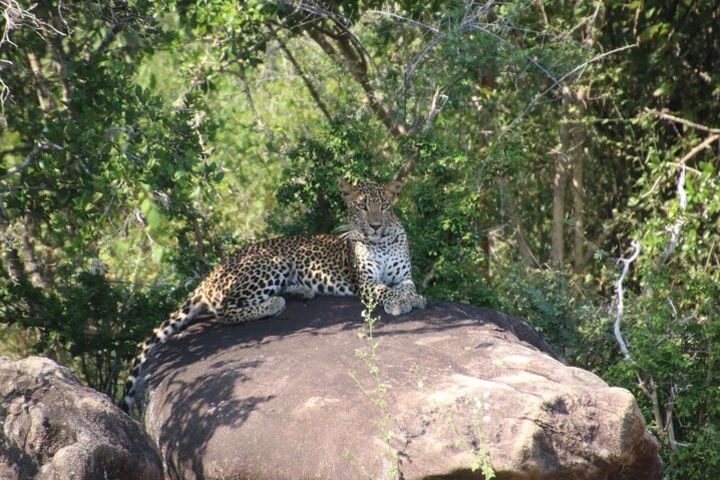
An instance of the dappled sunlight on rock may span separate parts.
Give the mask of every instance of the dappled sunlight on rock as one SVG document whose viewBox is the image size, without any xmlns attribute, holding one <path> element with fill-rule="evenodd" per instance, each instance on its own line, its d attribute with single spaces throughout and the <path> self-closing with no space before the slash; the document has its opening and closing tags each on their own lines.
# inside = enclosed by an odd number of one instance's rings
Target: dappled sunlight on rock
<svg viewBox="0 0 720 480">
<path fill-rule="evenodd" d="M 159 349 L 150 361 L 151 377 L 145 423 L 163 453 L 168 478 L 201 479 L 244 478 L 276 480 L 306 478 L 333 479 L 366 478 L 369 473 L 383 479 L 395 467 L 405 480 L 429 478 L 480 478 L 472 470 L 482 455 L 488 455 L 499 479 L 562 479 L 659 480 L 661 471 L 657 441 L 648 434 L 634 398 L 627 390 L 610 387 L 593 374 L 564 365 L 537 333 L 518 319 L 491 310 L 449 302 L 431 303 L 426 310 L 394 318 L 383 316 L 373 332 L 377 345 L 379 373 L 376 378 L 357 352 L 368 351 L 367 339 L 360 338 L 362 304 L 355 298 L 322 298 L 307 303 L 291 302 L 281 316 L 233 327 L 199 324 Z"/>
</svg>

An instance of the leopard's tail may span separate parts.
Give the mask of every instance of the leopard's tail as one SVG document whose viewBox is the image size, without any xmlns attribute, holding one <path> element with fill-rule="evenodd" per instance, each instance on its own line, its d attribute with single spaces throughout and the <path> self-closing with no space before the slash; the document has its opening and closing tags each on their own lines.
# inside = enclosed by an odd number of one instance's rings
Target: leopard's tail
<svg viewBox="0 0 720 480">
<path fill-rule="evenodd" d="M 124 412 L 129 412 L 135 402 L 142 380 L 145 365 L 150 353 L 157 345 L 165 342 L 170 336 L 183 330 L 196 318 L 205 305 L 198 298 L 192 298 L 185 301 L 182 306 L 171 314 L 168 319 L 164 321 L 154 329 L 152 333 L 140 344 L 139 349 L 140 353 L 133 359 L 127 381 L 126 381 L 120 407 Z"/>
</svg>

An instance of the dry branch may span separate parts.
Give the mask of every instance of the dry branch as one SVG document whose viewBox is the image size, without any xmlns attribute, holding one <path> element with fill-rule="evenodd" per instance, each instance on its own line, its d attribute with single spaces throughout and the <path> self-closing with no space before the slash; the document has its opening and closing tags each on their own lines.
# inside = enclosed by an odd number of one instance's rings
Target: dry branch
<svg viewBox="0 0 720 480">
<path fill-rule="evenodd" d="M 684 164 L 698 153 L 706 148 L 715 141 L 719 139 L 720 135 L 716 134 L 708 136 L 705 140 L 695 147 L 682 158 L 679 162 L 682 168 L 687 168 Z"/>
<path fill-rule="evenodd" d="M 517 117 L 512 120 L 503 130 L 503 132 L 508 132 L 538 104 L 540 100 L 570 77 L 586 69 L 589 65 L 598 61 L 606 57 L 639 46 L 636 44 L 629 44 L 597 55 L 587 61 L 580 64 L 556 80 L 546 89 L 536 94 L 530 102 Z"/>
<path fill-rule="evenodd" d="M 281 49 L 292 65 L 297 74 L 301 77 L 308 91 L 318 107 L 329 122 L 332 122 L 332 117 L 328 109 L 316 88 L 309 77 L 306 74 L 297 60 L 287 46 L 287 44 L 278 36 L 276 39 Z"/>
<path fill-rule="evenodd" d="M 720 134 L 720 129 L 708 127 L 704 125 L 693 122 L 676 116 L 668 113 L 648 108 L 646 108 L 645 111 L 650 114 L 666 120 L 710 133 Z"/>
<path fill-rule="evenodd" d="M 429 110 L 426 116 L 413 127 L 406 135 L 415 135 L 421 132 L 422 130 L 431 128 L 433 122 L 444 106 L 448 99 L 447 96 L 441 93 L 439 86 L 435 91 L 431 101 Z M 395 176 L 395 181 L 402 181 L 413 169 L 419 160 L 420 152 L 419 147 L 411 156 L 411 157 L 398 171 Z"/>
<path fill-rule="evenodd" d="M 0 179 L 1 180 L 5 180 L 17 173 L 21 172 L 31 164 L 41 151 L 47 151 L 51 146 L 58 150 L 63 150 L 63 147 L 56 144 L 50 144 L 44 141 L 43 142 L 36 144 L 27 156 L 23 160 L 20 164 L 15 165 L 7 170 L 7 171 Z M 15 153 L 15 150 L 21 151 L 19 146 L 18 149 L 11 149 L 3 154 L 11 153 Z"/>
<path fill-rule="evenodd" d="M 38 6 L 35 4 L 25 7 L 16 0 L 0 0 L 0 5 L 2 8 L 2 15 L 4 22 L 4 28 L 0 40 L 0 53 L 7 46 L 17 46 L 11 39 L 12 32 L 24 26 L 28 26 L 34 30 L 40 37 L 45 38 L 55 35 L 65 36 L 65 34 L 57 29 L 52 25 L 38 18 L 32 11 Z M 4 120 L 5 116 L 5 103 L 10 95 L 10 90 L 1 75 L 2 71 L 0 68 L 0 120 Z M 4 59 L 0 59 L 0 64 L 4 66 L 13 66 L 12 62 Z"/>
<path fill-rule="evenodd" d="M 620 329 L 624 311 L 624 297 L 623 282 L 628 272 L 631 263 L 636 260 L 640 252 L 641 247 L 639 241 L 633 240 L 631 244 L 634 252 L 627 258 L 620 258 L 618 262 L 624 264 L 620 275 L 616 283 L 616 316 L 613 329 L 616 340 L 625 359 L 630 361 L 632 358 L 626 343 L 623 337 Z"/>
</svg>

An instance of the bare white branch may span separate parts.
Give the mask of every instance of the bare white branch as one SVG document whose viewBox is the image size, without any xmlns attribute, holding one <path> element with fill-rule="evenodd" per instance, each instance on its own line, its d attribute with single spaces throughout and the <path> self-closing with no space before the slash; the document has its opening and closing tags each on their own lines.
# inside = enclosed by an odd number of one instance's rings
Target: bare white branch
<svg viewBox="0 0 720 480">
<path fill-rule="evenodd" d="M 667 245 L 665 249 L 660 255 L 659 261 L 661 263 L 667 260 L 677 247 L 680 239 L 680 231 L 685 222 L 684 214 L 687 204 L 687 195 L 684 187 L 686 171 L 684 164 L 681 168 L 677 184 L 677 194 L 680 207 L 680 210 L 675 221 L 671 226 L 666 229 L 670 232 L 670 237 Z"/>
<path fill-rule="evenodd" d="M 670 235 L 666 248 L 660 255 L 659 262 L 663 263 L 673 254 L 679 243 L 681 229 L 685 222 L 685 218 L 684 214 L 687 207 L 687 194 L 685 188 L 686 167 L 685 163 L 701 151 L 720 138 L 719 134 L 712 134 L 686 154 L 679 162 L 680 173 L 678 179 L 676 187 L 677 196 L 680 209 L 673 224 L 667 228 Z"/>
<path fill-rule="evenodd" d="M 65 34 L 57 29 L 52 25 L 43 21 L 32 12 L 37 6 L 37 4 L 33 4 L 28 7 L 24 7 L 16 0 L 0 0 L 0 7 L 2 7 L 2 15 L 5 25 L 0 40 L 0 53 L 8 45 L 18 47 L 11 39 L 12 32 L 23 26 L 28 26 L 36 31 L 40 36 L 49 35 L 58 35 L 65 36 Z M 2 77 L 2 69 L 8 66 L 13 66 L 12 62 L 6 59 L 0 59 L 0 122 L 4 122 L 5 116 L 5 103 L 10 94 L 10 90 L 7 84 Z"/>
<path fill-rule="evenodd" d="M 419 132 L 424 128 L 430 129 L 435 118 L 441 111 L 448 99 L 448 96 L 441 93 L 441 89 L 438 87 L 434 92 L 427 115 L 414 126 L 410 134 L 415 134 Z"/>
<path fill-rule="evenodd" d="M 627 345 L 621 333 L 621 324 L 624 312 L 624 297 L 623 282 L 628 272 L 630 266 L 637 258 L 640 252 L 641 247 L 639 241 L 633 240 L 631 244 L 633 251 L 628 258 L 620 258 L 618 262 L 623 264 L 620 276 L 615 283 L 616 289 L 616 316 L 614 324 L 614 335 L 625 360 L 631 360 L 632 358 Z"/>
</svg>

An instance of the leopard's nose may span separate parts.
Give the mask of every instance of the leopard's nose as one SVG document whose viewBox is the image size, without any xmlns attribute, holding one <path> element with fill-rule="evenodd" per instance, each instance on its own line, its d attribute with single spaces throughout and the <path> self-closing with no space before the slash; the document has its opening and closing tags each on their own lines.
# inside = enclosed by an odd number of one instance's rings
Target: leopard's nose
<svg viewBox="0 0 720 480">
<path fill-rule="evenodd" d="M 383 225 L 380 223 L 370 223 L 370 227 L 371 227 L 375 230 L 377 230 Z"/>
</svg>

